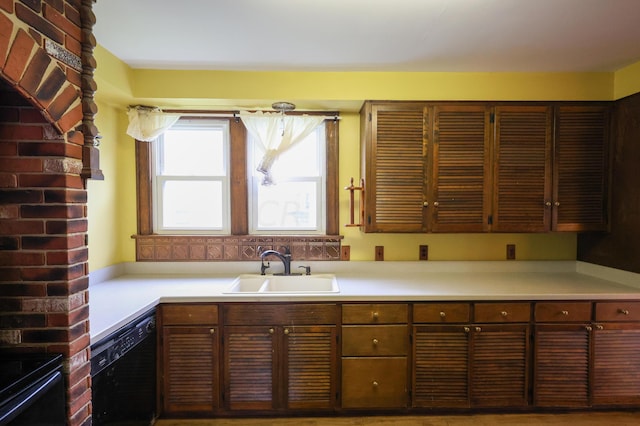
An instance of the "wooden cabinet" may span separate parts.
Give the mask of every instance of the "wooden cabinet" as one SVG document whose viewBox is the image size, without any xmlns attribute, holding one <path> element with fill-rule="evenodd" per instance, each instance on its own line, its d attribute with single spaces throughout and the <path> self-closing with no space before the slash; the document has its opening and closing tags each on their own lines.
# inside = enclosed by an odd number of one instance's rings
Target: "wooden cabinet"
<svg viewBox="0 0 640 426">
<path fill-rule="evenodd" d="M 365 183 L 365 232 L 509 232 L 590 231 L 607 229 L 609 184 L 608 180 L 610 108 L 606 103 L 549 103 L 431 102 L 366 102 L 361 112 L 362 166 Z"/>
<path fill-rule="evenodd" d="M 407 407 L 408 402 L 407 356 L 409 352 L 408 304 L 344 304 L 342 310 L 342 408 L 379 408 L 383 409 Z"/>
<path fill-rule="evenodd" d="M 331 410 L 335 407 L 336 393 L 337 338 L 336 329 L 338 307 L 334 304 L 290 304 L 248 303 L 244 304 L 227 304 L 223 305 L 224 331 L 224 399 L 226 408 L 232 410 L 270 411 L 275 410 Z"/>
<path fill-rule="evenodd" d="M 414 304 L 414 364 L 413 403 L 415 407 L 444 408 L 473 407 L 519 407 L 528 405 L 529 331 L 530 307 L 528 303 L 477 303 L 473 305 L 474 311 L 473 319 L 469 317 L 470 308 L 469 304 Z"/>
<path fill-rule="evenodd" d="M 591 321 L 592 315 L 592 302 L 586 302 L 555 301 L 535 303 L 534 316 L 535 323 L 533 397 L 533 404 L 538 407 L 587 407 L 590 403 L 590 394 L 589 390 L 590 380 L 591 341 L 592 329 Z"/>
<path fill-rule="evenodd" d="M 637 406 L 640 402 L 640 346 L 640 302 L 634 301 L 612 301 L 595 303 L 595 324 L 593 334 L 593 390 L 592 405 L 597 406 Z"/>
<path fill-rule="evenodd" d="M 160 410 L 163 414 L 171 416 L 181 413 L 211 413 L 219 407 L 219 351 L 218 306 L 214 304 L 161 304 L 158 310 L 158 315 L 160 330 L 159 361 L 160 365 L 159 384 L 161 406 Z"/>
</svg>

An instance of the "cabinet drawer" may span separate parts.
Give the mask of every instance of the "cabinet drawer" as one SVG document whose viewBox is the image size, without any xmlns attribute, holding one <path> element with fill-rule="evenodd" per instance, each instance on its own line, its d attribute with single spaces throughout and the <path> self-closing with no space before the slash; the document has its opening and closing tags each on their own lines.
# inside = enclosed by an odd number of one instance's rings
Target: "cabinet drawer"
<svg viewBox="0 0 640 426">
<path fill-rule="evenodd" d="M 388 357 L 384 358 L 342 358 L 342 408 L 392 408 L 405 407 L 407 403 L 407 362 L 406 357 Z"/>
<path fill-rule="evenodd" d="M 408 304 L 347 304 L 342 306 L 342 320 L 343 324 L 374 324 L 397 323 L 406 323 L 408 320 Z"/>
<path fill-rule="evenodd" d="M 186 304 L 181 303 L 177 304 L 164 304 L 160 306 L 160 310 L 162 317 L 162 324 L 167 325 L 214 324 L 218 324 L 218 305 L 212 304 Z"/>
<path fill-rule="evenodd" d="M 429 303 L 427 304 L 415 304 L 413 308 L 413 319 L 414 323 L 465 323 L 470 321 L 470 304 L 466 303 Z"/>
<path fill-rule="evenodd" d="M 597 302 L 595 308 L 595 317 L 596 321 L 640 321 L 640 302 L 632 301 L 618 301 L 614 302 Z"/>
<path fill-rule="evenodd" d="M 535 304 L 535 308 L 534 313 L 536 322 L 560 322 L 591 321 L 591 302 L 541 302 Z"/>
<path fill-rule="evenodd" d="M 378 326 L 342 326 L 343 337 L 342 356 L 388 356 L 393 355 L 400 356 L 408 354 L 408 326 L 404 325 L 382 325 Z"/>
<path fill-rule="evenodd" d="M 478 303 L 474 305 L 474 322 L 500 323 L 511 322 L 530 322 L 530 303 L 507 302 L 503 303 L 497 302 L 499 303 Z"/>
<path fill-rule="evenodd" d="M 312 304 L 299 303 L 291 304 L 244 303 L 240 304 L 223 304 L 223 311 L 225 325 L 269 325 L 284 324 L 289 325 L 336 324 L 337 320 L 338 307 L 334 304 Z"/>
</svg>

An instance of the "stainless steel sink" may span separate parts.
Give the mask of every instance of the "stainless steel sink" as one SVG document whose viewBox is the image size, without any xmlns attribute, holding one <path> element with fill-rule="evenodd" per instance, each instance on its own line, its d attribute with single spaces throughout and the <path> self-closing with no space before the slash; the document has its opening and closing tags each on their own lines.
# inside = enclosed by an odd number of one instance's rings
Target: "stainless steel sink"
<svg viewBox="0 0 640 426">
<path fill-rule="evenodd" d="M 307 293 L 338 293 L 340 290 L 335 275 L 331 274 L 299 275 L 277 276 L 279 275 L 268 275 L 247 274 L 238 276 L 227 290 L 222 293 L 229 294 L 296 294 Z"/>
</svg>

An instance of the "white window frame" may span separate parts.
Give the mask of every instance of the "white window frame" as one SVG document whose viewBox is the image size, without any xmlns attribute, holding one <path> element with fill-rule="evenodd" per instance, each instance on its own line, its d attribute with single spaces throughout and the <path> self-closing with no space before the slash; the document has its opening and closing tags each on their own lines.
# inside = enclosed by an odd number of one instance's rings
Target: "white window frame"
<svg viewBox="0 0 640 426">
<path fill-rule="evenodd" d="M 230 235 L 230 229 L 230 129 L 228 120 L 204 119 L 181 119 L 171 127 L 195 129 L 222 128 L 223 132 L 223 162 L 226 174 L 218 176 L 189 176 L 159 175 L 163 154 L 162 146 L 163 136 L 159 136 L 154 142 L 152 169 L 153 182 L 152 187 L 153 211 L 153 222 L 154 232 L 158 234 L 181 234 L 190 235 L 194 234 L 219 235 Z M 163 200 L 162 187 L 166 181 L 192 181 L 196 182 L 219 181 L 222 185 L 222 200 L 223 204 L 222 215 L 222 224 L 220 228 L 183 227 L 177 228 L 163 227 Z"/>
<path fill-rule="evenodd" d="M 327 207 L 326 190 L 327 181 L 326 170 L 326 157 L 327 149 L 326 126 L 323 121 L 314 131 L 318 142 L 318 166 L 319 176 L 310 176 L 286 178 L 279 178 L 277 182 L 315 182 L 317 187 L 316 206 L 316 228 L 299 228 L 295 229 L 285 228 L 276 228 L 260 229 L 257 227 L 258 219 L 258 213 L 257 209 L 258 201 L 258 189 L 262 181 L 262 175 L 255 173 L 255 165 L 253 164 L 254 152 L 257 142 L 249 135 L 247 135 L 247 157 L 248 209 L 249 213 L 248 222 L 248 230 L 250 235 L 324 235 L 326 232 L 326 211 Z M 277 169 L 278 165 L 277 160 L 273 167 Z"/>
</svg>

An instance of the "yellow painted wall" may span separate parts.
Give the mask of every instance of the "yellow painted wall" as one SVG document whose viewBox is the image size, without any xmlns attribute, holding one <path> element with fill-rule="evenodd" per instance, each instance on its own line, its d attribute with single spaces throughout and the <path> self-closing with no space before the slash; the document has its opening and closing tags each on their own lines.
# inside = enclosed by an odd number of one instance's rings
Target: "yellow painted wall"
<svg viewBox="0 0 640 426">
<path fill-rule="evenodd" d="M 556 74 L 552 73 L 323 73 L 131 70 L 107 51 L 99 47 L 95 51 L 98 67 L 95 74 L 98 85 L 96 97 L 99 109 L 96 122 L 102 136 L 101 150 L 101 167 L 105 175 L 105 181 L 89 181 L 89 262 L 91 270 L 135 259 L 135 247 L 131 235 L 136 234 L 135 171 L 134 140 L 126 134 L 126 106 L 130 104 L 146 104 L 175 108 L 227 109 L 231 107 L 265 108 L 278 99 L 295 102 L 299 108 L 339 110 L 342 118 L 340 125 L 340 159 L 339 170 L 341 186 L 347 186 L 351 177 L 360 178 L 359 119 L 357 112 L 365 99 L 445 100 L 613 100 L 616 94 L 633 89 L 637 70 L 632 67 L 619 75 L 611 73 Z M 418 256 L 418 245 L 429 244 L 429 255 L 431 260 L 501 260 L 505 258 L 506 244 L 516 244 L 517 259 L 576 259 L 576 234 L 561 234 L 365 234 L 355 228 L 343 228 L 343 244 L 351 245 L 351 260 L 373 260 L 375 245 L 385 245 L 385 260 L 415 260 Z M 342 190 L 340 198 L 340 223 L 348 222 L 348 193 Z"/>
<path fill-rule="evenodd" d="M 614 99 L 618 99 L 640 92 L 640 62 L 637 62 L 620 70 L 615 73 L 614 82 Z"/>
</svg>

